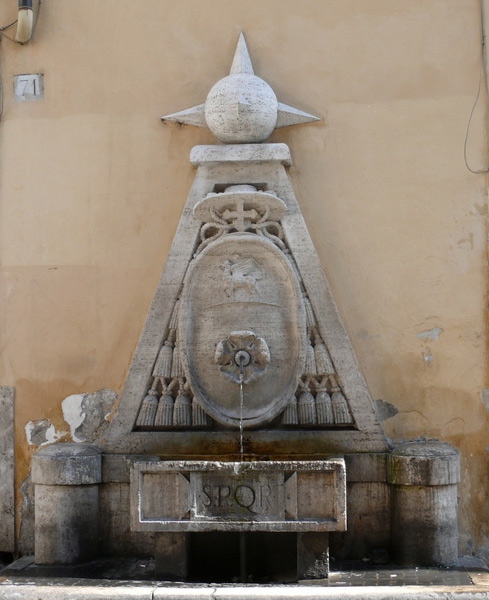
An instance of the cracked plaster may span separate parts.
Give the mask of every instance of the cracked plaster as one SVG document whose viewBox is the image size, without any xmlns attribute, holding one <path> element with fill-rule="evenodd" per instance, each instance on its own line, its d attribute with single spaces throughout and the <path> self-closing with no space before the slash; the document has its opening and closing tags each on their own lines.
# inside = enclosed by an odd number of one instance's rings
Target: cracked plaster
<svg viewBox="0 0 489 600">
<path fill-rule="evenodd" d="M 42 446 L 56 442 L 61 437 L 49 419 L 43 419 L 39 420 L 33 420 L 28 422 L 25 426 L 26 437 L 29 445 Z"/>
<path fill-rule="evenodd" d="M 113 390 L 107 389 L 103 389 L 90 394 L 77 394 L 71 395 L 65 398 L 62 403 L 63 416 L 70 428 L 71 437 L 74 442 L 80 442 L 93 441 L 98 438 L 105 429 L 108 424 L 108 419 L 118 395 Z"/>
<path fill-rule="evenodd" d="M 444 331 L 442 328 L 438 327 L 434 327 L 431 329 L 420 332 L 417 334 L 418 338 L 424 340 L 428 339 L 433 340 L 438 340 L 440 336 Z"/>
</svg>

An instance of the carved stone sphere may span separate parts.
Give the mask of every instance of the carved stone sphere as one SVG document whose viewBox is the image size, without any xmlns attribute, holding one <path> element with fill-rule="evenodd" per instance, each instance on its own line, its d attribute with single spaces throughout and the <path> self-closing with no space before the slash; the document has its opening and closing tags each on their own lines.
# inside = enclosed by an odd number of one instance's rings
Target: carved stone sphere
<svg viewBox="0 0 489 600">
<path fill-rule="evenodd" d="M 228 75 L 213 86 L 208 95 L 205 104 L 205 118 L 208 127 L 221 143 L 256 143 L 264 141 L 270 136 L 276 126 L 278 111 L 278 103 L 275 93 L 265 81 L 254 75 L 246 73 Z"/>
</svg>

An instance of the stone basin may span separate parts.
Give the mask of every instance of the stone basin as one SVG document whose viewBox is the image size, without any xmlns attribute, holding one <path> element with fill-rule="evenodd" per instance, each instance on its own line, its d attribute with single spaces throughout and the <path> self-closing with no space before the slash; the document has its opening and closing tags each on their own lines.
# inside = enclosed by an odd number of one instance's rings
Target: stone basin
<svg viewBox="0 0 489 600">
<path fill-rule="evenodd" d="M 169 461 L 135 462 L 131 471 L 131 509 L 132 529 L 136 531 L 172 532 L 232 531 L 269 531 L 314 532 L 345 531 L 346 527 L 346 477 L 344 459 L 308 461 L 263 461 L 241 462 L 203 461 Z"/>
</svg>

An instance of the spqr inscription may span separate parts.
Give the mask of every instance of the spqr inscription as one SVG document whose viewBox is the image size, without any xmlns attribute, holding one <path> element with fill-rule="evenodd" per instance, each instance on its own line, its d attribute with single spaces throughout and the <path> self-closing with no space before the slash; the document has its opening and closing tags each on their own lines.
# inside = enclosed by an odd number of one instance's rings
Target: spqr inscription
<svg viewBox="0 0 489 600">
<path fill-rule="evenodd" d="M 234 503 L 253 514 L 265 514 L 272 508 L 271 499 L 272 489 L 270 485 L 254 485 L 240 484 L 236 486 L 232 486 L 225 484 L 218 485 L 204 484 L 202 491 L 203 493 L 201 497 L 202 504 L 207 508 L 212 506 L 222 508 L 228 508 Z"/>
<path fill-rule="evenodd" d="M 263 473 L 247 473 L 234 477 L 203 473 L 191 473 L 192 519 L 234 519 L 259 521 L 264 520 L 278 520 L 284 518 L 284 478 L 282 473 L 271 474 Z"/>
</svg>

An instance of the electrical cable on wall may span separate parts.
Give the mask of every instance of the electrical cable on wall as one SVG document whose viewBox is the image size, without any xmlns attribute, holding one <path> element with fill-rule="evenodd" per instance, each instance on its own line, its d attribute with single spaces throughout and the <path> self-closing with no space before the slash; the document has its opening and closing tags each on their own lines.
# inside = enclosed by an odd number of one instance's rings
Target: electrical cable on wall
<svg viewBox="0 0 489 600">
<path fill-rule="evenodd" d="M 464 143 L 464 159 L 467 169 L 474 174 L 484 174 L 489 173 L 489 169 L 479 170 L 474 170 L 469 166 L 467 158 L 467 145 L 472 117 L 479 100 L 481 89 L 483 75 L 487 86 L 487 74 L 485 54 L 485 23 L 484 0 L 480 0 L 481 26 L 481 53 L 478 89 L 475 101 L 472 107 L 467 125 L 466 133 Z"/>
<path fill-rule="evenodd" d="M 9 37 L 7 34 L 3 33 L 5 31 L 12 27 L 13 25 L 17 24 L 18 20 L 16 18 L 16 20 L 9 24 L 5 26 L 0 27 L 0 37 L 1 37 L 5 38 L 15 43 L 17 43 L 14 38 Z"/>
<path fill-rule="evenodd" d="M 6 25 L 0 27 L 0 39 L 4 38 L 16 44 L 23 45 L 31 39 L 35 31 L 39 17 L 42 0 L 38 0 L 35 18 L 34 22 L 30 26 L 29 24 L 30 18 L 26 19 L 24 13 L 32 13 L 32 0 L 19 0 L 19 15 L 17 19 Z M 0 66 L 0 119 L 2 119 L 4 102 L 4 92 L 3 81 Z M 22 18 L 23 24 L 22 31 L 20 31 L 20 26 L 18 26 L 15 38 L 11 37 L 4 32 L 17 25 Z M 27 27 L 25 26 L 26 22 L 29 23 Z"/>
<path fill-rule="evenodd" d="M 3 90 L 3 81 L 1 69 L 1 63 L 0 65 L 0 120 L 1 120 L 3 113 L 3 103 L 4 105 L 3 98 L 4 95 Z"/>
</svg>

